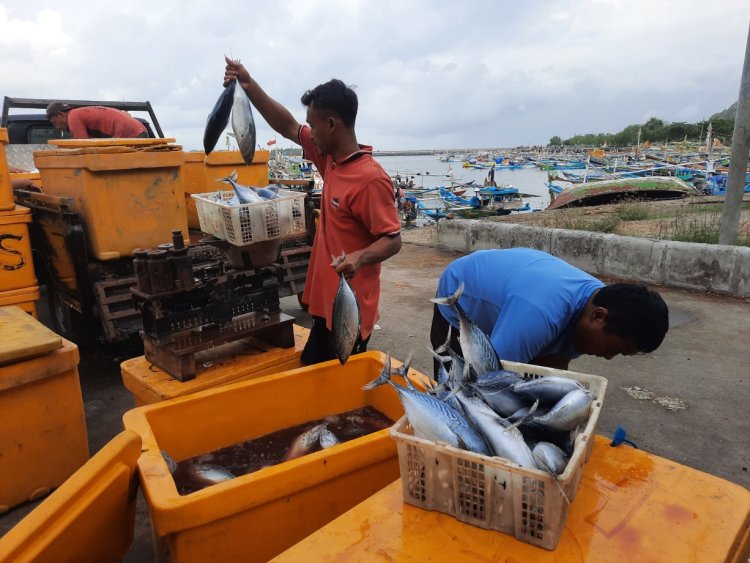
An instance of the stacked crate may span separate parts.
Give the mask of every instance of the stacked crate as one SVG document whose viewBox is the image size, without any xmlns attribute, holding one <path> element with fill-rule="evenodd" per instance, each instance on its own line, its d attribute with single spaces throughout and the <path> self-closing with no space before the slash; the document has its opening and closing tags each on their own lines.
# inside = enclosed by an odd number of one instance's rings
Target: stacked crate
<svg viewBox="0 0 750 563">
<path fill-rule="evenodd" d="M 0 306 L 16 305 L 36 318 L 37 314 L 35 302 L 39 299 L 39 288 L 34 270 L 28 225 L 31 221 L 31 209 L 15 204 L 4 145 L 8 143 L 7 128 L 0 131 Z"/>
</svg>

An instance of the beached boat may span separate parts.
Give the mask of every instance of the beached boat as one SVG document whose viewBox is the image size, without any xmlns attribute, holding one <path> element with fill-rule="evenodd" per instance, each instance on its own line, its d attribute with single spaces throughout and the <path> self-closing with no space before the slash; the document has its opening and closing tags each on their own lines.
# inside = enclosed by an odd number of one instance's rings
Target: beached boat
<svg viewBox="0 0 750 563">
<path fill-rule="evenodd" d="M 626 178 L 586 183 L 573 186 L 564 190 L 550 204 L 548 209 L 556 209 L 569 207 L 599 205 L 617 202 L 627 198 L 650 199 L 677 199 L 698 194 L 697 190 L 679 179 L 672 177 L 650 177 L 646 178 Z"/>
</svg>

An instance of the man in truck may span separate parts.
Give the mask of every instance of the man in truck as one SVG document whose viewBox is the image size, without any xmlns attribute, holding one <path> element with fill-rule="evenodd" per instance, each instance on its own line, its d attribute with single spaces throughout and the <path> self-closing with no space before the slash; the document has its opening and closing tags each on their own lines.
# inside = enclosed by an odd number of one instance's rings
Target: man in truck
<svg viewBox="0 0 750 563">
<path fill-rule="evenodd" d="M 393 185 L 389 176 L 373 158 L 372 148 L 358 144 L 354 128 L 358 106 L 356 93 L 341 81 L 335 79 L 307 91 L 300 100 L 307 109 L 307 125 L 300 124 L 286 108 L 267 94 L 240 63 L 227 59 L 224 84 L 235 80 L 270 126 L 286 138 L 301 145 L 307 158 L 313 162 L 323 177 L 324 186 L 320 209 L 320 219 L 316 232 L 302 301 L 307 304 L 314 323 L 300 361 L 307 365 L 334 359 L 333 304 L 338 289 L 340 273 L 346 277 L 356 295 L 360 309 L 360 334 L 352 353 L 364 352 L 378 317 L 381 263 L 398 252 L 401 248 L 400 223 L 394 201 Z"/>
<path fill-rule="evenodd" d="M 144 125 L 126 112 L 112 108 L 101 106 L 88 106 L 76 108 L 61 102 L 52 102 L 47 106 L 46 111 L 48 118 L 55 128 L 70 131 L 73 137 L 78 139 L 95 138 L 131 138 L 148 137 L 148 133 Z"/>
</svg>

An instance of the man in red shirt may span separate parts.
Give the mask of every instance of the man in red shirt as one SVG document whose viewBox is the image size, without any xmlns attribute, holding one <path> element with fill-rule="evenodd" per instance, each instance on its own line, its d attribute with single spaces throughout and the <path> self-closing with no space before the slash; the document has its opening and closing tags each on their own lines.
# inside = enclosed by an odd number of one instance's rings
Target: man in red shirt
<svg viewBox="0 0 750 563">
<path fill-rule="evenodd" d="M 303 363 L 312 364 L 336 358 L 333 342 L 333 305 L 339 283 L 339 274 L 345 274 L 359 302 L 361 321 L 360 334 L 352 353 L 364 352 L 377 319 L 380 288 L 380 263 L 397 253 L 401 248 L 400 223 L 394 203 L 392 183 L 389 176 L 372 157 L 372 148 L 358 144 L 354 128 L 358 106 L 357 95 L 341 81 L 335 79 L 307 91 L 300 100 L 307 108 L 307 125 L 300 124 L 286 108 L 268 96 L 240 63 L 226 59 L 225 85 L 236 79 L 251 101 L 271 127 L 286 138 L 301 145 L 307 158 L 315 164 L 324 180 L 319 220 L 302 300 L 313 317 L 313 326 L 301 358 Z"/>
<path fill-rule="evenodd" d="M 50 122 L 58 129 L 69 130 L 74 138 L 128 138 L 149 137 L 145 126 L 126 112 L 103 106 L 87 106 L 76 108 L 60 102 L 53 102 L 48 105 L 46 111 Z"/>
</svg>

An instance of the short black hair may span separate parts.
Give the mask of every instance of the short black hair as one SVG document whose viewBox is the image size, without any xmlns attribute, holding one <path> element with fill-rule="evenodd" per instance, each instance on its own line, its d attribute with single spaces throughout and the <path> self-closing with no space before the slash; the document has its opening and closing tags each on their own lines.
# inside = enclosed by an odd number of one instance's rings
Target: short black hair
<svg viewBox="0 0 750 563">
<path fill-rule="evenodd" d="M 301 101 L 305 107 L 312 106 L 315 110 L 330 111 L 336 114 L 348 128 L 354 127 L 358 108 L 358 101 L 357 96 L 353 89 L 345 84 L 340 79 L 333 79 L 325 83 L 319 85 L 312 89 L 307 91 L 302 95 Z"/>
<path fill-rule="evenodd" d="M 616 283 L 604 286 L 597 292 L 592 301 L 595 306 L 605 307 L 608 311 L 607 322 L 604 330 L 635 341 L 641 352 L 651 352 L 657 349 L 662 342 L 669 328 L 669 318 L 667 305 L 659 293 L 639 284 Z"/>
</svg>

